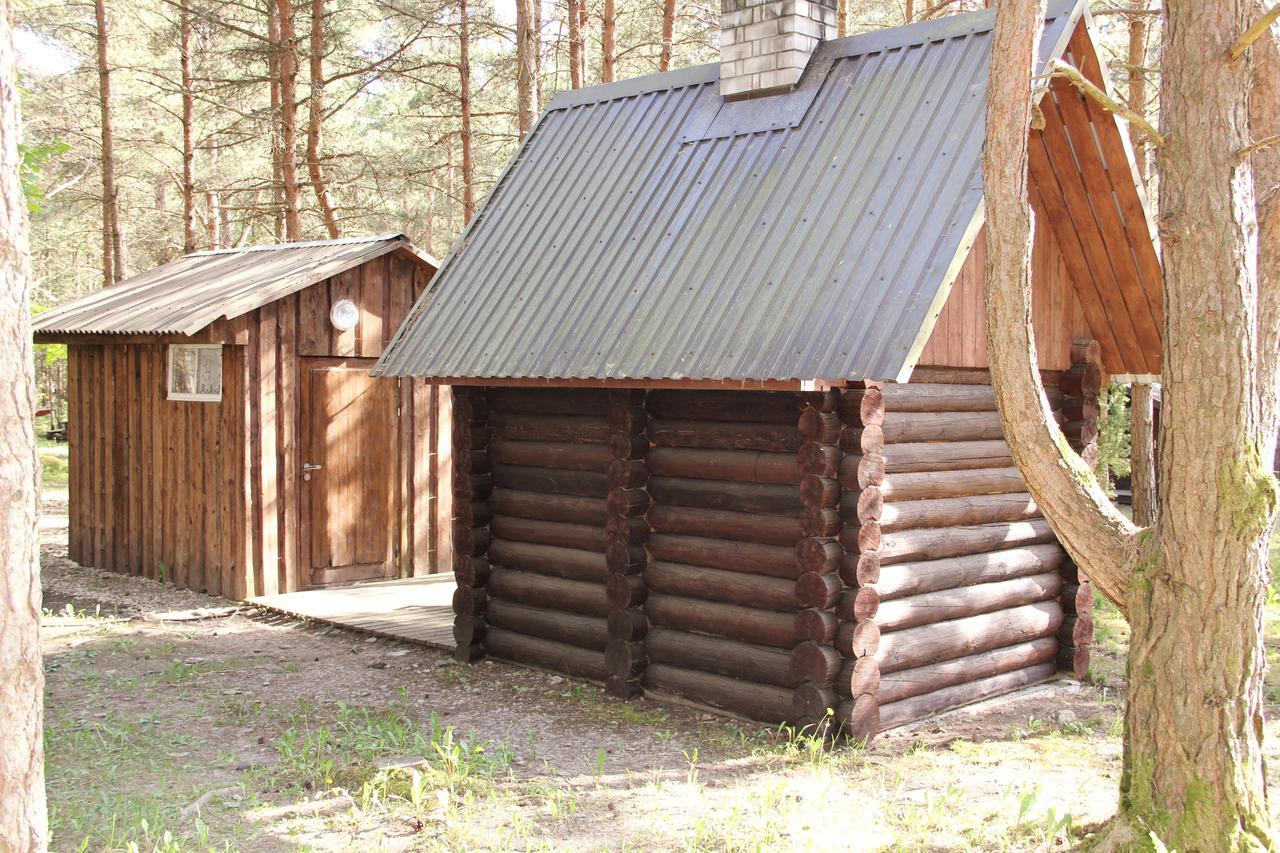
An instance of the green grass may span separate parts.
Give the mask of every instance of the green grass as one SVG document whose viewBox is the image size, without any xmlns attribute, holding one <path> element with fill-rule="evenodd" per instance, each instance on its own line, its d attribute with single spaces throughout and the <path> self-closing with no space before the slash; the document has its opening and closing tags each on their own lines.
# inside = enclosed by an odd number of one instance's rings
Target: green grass
<svg viewBox="0 0 1280 853">
<path fill-rule="evenodd" d="M 39 450 L 39 459 L 41 467 L 41 486 L 45 489 L 67 489 L 69 482 L 69 465 L 66 452 L 66 445 L 62 445 L 58 448 Z M 61 453 L 55 452 L 60 449 Z"/>
</svg>

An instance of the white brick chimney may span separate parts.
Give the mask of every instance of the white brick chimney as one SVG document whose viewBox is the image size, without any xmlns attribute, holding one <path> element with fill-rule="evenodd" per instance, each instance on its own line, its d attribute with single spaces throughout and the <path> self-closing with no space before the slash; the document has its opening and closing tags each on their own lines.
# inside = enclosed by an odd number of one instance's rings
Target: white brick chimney
<svg viewBox="0 0 1280 853">
<path fill-rule="evenodd" d="M 721 0 L 722 12 L 720 92 L 726 99 L 776 93 L 793 87 L 799 80 L 810 58 L 820 41 L 832 39 L 836 36 L 836 0 Z"/>
</svg>

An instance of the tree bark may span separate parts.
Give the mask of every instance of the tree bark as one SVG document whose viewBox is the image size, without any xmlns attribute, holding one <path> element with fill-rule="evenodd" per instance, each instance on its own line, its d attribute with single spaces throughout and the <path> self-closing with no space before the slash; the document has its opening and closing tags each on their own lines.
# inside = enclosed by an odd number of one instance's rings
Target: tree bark
<svg viewBox="0 0 1280 853">
<path fill-rule="evenodd" d="M 518 130 L 521 141 L 528 134 L 532 127 L 537 110 L 536 101 L 536 79 L 538 64 L 538 33 L 536 27 L 538 0 L 516 0 L 516 12 L 517 106 Z"/>
<path fill-rule="evenodd" d="M 1254 174 L 1259 236 L 1258 260 L 1259 280 L 1258 337 L 1259 366 L 1258 381 L 1264 442 L 1262 459 L 1275 460 L 1277 431 L 1280 427 L 1280 146 L 1272 146 L 1255 153 L 1251 158 Z M 1250 52 L 1253 65 L 1253 76 L 1250 103 L 1250 131 L 1254 141 L 1280 134 L 1280 23 L 1276 23 L 1255 43 Z M 1257 3 L 1253 14 L 1259 18 L 1263 13 L 1265 4 Z"/>
<path fill-rule="evenodd" d="M 1157 516 L 1156 474 L 1154 463 L 1153 400 L 1153 389 L 1151 383 L 1132 383 L 1130 398 L 1130 417 L 1131 451 L 1130 458 L 1133 520 L 1139 527 L 1149 527 L 1153 525 Z"/>
<path fill-rule="evenodd" d="M 1146 19 L 1147 3 L 1143 0 L 1134 0 L 1130 10 L 1128 50 L 1127 60 L 1128 106 L 1137 115 L 1145 117 L 1147 106 L 1146 77 L 1146 55 L 1147 23 Z M 1147 172 L 1146 136 L 1136 124 L 1129 123 L 1128 131 L 1140 175 L 1145 182 Z"/>
<path fill-rule="evenodd" d="M 584 42 L 583 35 L 584 27 L 583 20 L 585 16 L 584 0 L 568 0 L 569 61 L 570 79 L 571 89 L 580 89 L 584 84 Z"/>
<path fill-rule="evenodd" d="M 601 82 L 606 83 L 613 82 L 615 78 L 616 52 L 615 38 L 616 30 L 616 9 L 615 0 L 603 0 L 601 39 L 602 62 L 601 67 Z"/>
<path fill-rule="evenodd" d="M 118 189 L 115 178 L 113 115 L 109 59 L 109 27 L 104 0 L 95 0 L 96 39 L 101 125 L 101 165 L 103 189 L 103 255 L 104 287 L 121 280 L 127 275 L 120 221 Z"/>
<path fill-rule="evenodd" d="M 472 106 L 470 52 L 470 22 L 467 0 L 458 0 L 459 22 L 459 77 L 460 131 L 462 150 L 462 170 L 464 205 L 464 225 L 470 221 L 474 213 L 474 188 L 473 183 L 474 173 L 472 143 Z"/>
<path fill-rule="evenodd" d="M 663 0 L 662 43 L 659 65 L 659 70 L 664 72 L 670 69 L 673 54 L 674 34 L 674 29 L 676 14 L 676 0 Z"/>
<path fill-rule="evenodd" d="M 285 238 L 285 204 L 283 196 L 283 153 L 281 119 L 282 115 L 281 80 L 280 65 L 281 53 L 279 49 L 280 39 L 279 17 L 275 0 L 268 0 L 267 11 L 268 36 L 267 55 L 267 74 L 269 85 L 270 107 L 268 117 L 271 151 L 272 172 L 271 199 L 273 222 L 273 235 L 277 243 Z"/>
<path fill-rule="evenodd" d="M 310 91 L 308 101 L 308 119 L 306 156 L 309 176 L 328 236 L 332 239 L 340 238 L 341 233 L 322 161 L 322 138 L 324 115 L 325 78 L 324 73 L 325 0 L 312 0 L 311 7 L 309 50 Z"/>
<path fill-rule="evenodd" d="M 29 300 L 29 258 L 26 231 L 26 208 L 19 176 L 21 159 L 18 148 L 20 135 L 19 98 L 12 28 L 15 11 L 8 0 L 0 0 L 0 201 L 3 205 L 3 232 L 0 236 L 0 400 L 0 507 L 4 517 L 0 524 L 0 667 L 0 791 L 0 849 L 22 853 L 45 850 L 47 839 L 42 732 L 43 665 L 39 641 L 41 602 L 38 556 L 37 466 L 32 415 L 35 406 Z"/>
<path fill-rule="evenodd" d="M 284 216 L 285 238 L 289 241 L 301 240 L 302 234 L 300 213 L 301 195 L 297 164 L 297 71 L 298 55 L 296 35 L 293 20 L 292 0 L 273 0 L 275 11 L 278 40 L 275 46 L 278 54 L 279 100 L 281 140 L 280 168 L 284 202 Z"/>
<path fill-rule="evenodd" d="M 198 247 L 195 177 L 194 172 L 194 107 L 192 41 L 192 14 L 189 0 L 181 0 L 179 7 L 181 84 L 182 88 L 182 126 L 183 148 L 182 186 L 183 208 L 183 254 L 194 252 Z"/>
</svg>

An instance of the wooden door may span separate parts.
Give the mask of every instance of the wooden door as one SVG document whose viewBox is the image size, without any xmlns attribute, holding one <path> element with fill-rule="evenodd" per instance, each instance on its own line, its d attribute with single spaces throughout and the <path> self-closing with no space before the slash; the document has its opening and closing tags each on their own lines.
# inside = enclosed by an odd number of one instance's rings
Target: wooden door
<svg viewBox="0 0 1280 853">
<path fill-rule="evenodd" d="M 309 569 L 311 585 L 317 585 L 393 577 L 397 574 L 399 529 L 399 515 L 396 501 L 398 476 L 396 379 L 369 377 L 373 359 L 332 359 L 306 358 L 302 360 L 303 388 L 301 419 L 301 537 L 303 564 Z"/>
</svg>

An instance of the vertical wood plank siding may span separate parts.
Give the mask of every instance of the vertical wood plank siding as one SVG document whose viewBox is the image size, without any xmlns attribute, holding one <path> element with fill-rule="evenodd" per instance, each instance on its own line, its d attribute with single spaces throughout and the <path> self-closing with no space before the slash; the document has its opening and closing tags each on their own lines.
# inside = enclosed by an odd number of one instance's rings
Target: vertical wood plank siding
<svg viewBox="0 0 1280 853">
<path fill-rule="evenodd" d="M 170 401 L 166 393 L 168 342 L 69 345 L 70 557 L 85 566 L 173 581 L 177 585 L 234 598 L 304 588 L 311 582 L 300 549 L 301 359 L 309 356 L 377 358 L 430 278 L 415 264 L 389 254 L 254 311 L 236 321 L 239 343 L 223 346 L 223 399 L 217 403 Z M 447 425 L 450 393 L 416 380 L 400 380 L 400 421 L 395 432 L 400 482 L 387 485 L 393 501 L 394 528 L 380 533 L 396 543 L 402 576 L 423 575 L 451 568 L 451 524 L 435 522 L 439 512 L 451 512 L 452 500 L 436 501 L 435 484 L 450 481 L 449 436 L 437 427 L 443 417 Z M 360 308 L 360 320 L 350 333 L 337 333 L 328 318 L 334 300 L 349 297 Z"/>
</svg>

